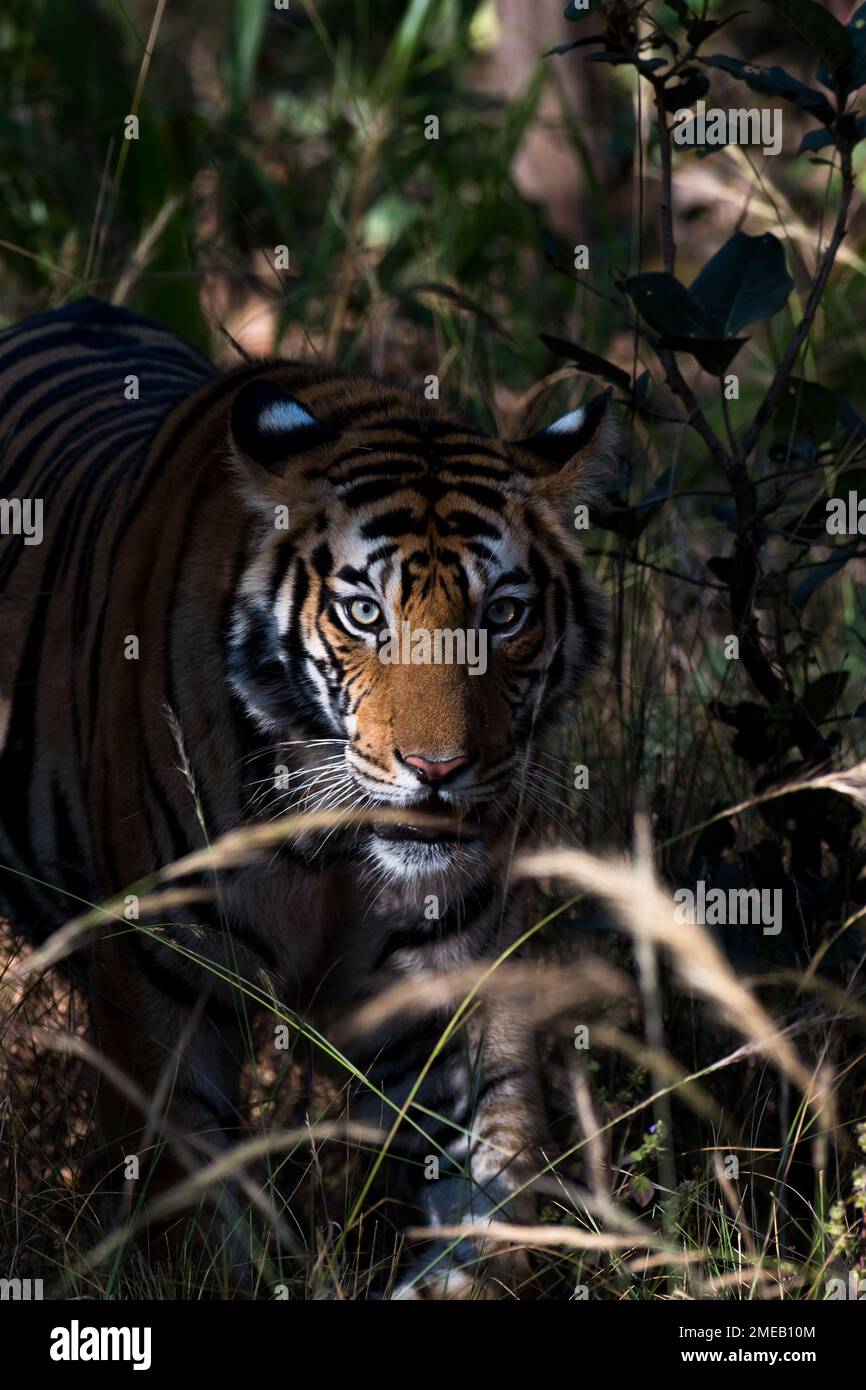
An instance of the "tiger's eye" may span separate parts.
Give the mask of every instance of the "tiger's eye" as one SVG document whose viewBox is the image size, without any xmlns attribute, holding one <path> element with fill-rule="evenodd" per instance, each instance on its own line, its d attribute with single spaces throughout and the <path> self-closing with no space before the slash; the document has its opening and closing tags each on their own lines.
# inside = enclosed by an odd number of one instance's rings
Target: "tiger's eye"
<svg viewBox="0 0 866 1390">
<path fill-rule="evenodd" d="M 497 627 L 507 627 L 514 623 L 520 612 L 520 606 L 514 598 L 503 598 L 493 602 L 487 610 L 487 618 L 490 624 Z"/>
<path fill-rule="evenodd" d="M 349 606 L 349 615 L 359 626 L 371 626 L 381 619 L 381 608 L 375 601 L 366 599 L 354 599 Z"/>
</svg>

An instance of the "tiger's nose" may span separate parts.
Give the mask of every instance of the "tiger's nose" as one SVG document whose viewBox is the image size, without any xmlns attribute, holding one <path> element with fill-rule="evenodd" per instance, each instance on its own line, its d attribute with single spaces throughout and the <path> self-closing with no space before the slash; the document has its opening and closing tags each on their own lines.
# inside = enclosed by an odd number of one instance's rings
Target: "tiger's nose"
<svg viewBox="0 0 866 1390">
<path fill-rule="evenodd" d="M 408 755 L 404 756 L 398 753 L 404 763 L 413 769 L 420 782 L 440 785 L 451 779 L 460 770 L 471 763 L 473 759 L 467 755 L 441 760 L 428 759 L 420 755 Z"/>
</svg>

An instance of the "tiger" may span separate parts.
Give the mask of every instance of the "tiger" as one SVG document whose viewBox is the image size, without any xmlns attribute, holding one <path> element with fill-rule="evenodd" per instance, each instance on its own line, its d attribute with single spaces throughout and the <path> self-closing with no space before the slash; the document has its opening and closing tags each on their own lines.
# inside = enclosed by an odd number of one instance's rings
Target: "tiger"
<svg viewBox="0 0 866 1390">
<path fill-rule="evenodd" d="M 0 891 L 6 916 L 35 944 L 95 904 L 138 902 L 130 887 L 244 829 L 333 810 L 307 832 L 284 835 L 251 858 L 199 864 L 156 924 L 120 911 L 81 948 L 95 1045 L 108 1064 L 96 1087 L 96 1117 L 105 1151 L 117 1165 L 147 1146 L 137 1182 L 156 1192 L 177 1138 L 202 1137 L 217 1154 L 236 1143 L 246 1034 L 237 981 L 266 980 L 270 1000 L 326 1037 L 330 1027 L 396 986 L 492 961 L 511 949 L 526 925 L 508 866 L 529 820 L 524 802 L 528 752 L 548 742 L 604 650 L 605 598 L 582 561 L 573 514 L 610 442 L 609 390 L 521 440 L 504 442 L 426 393 L 307 361 L 249 360 L 223 371 L 179 334 L 126 308 L 86 298 L 31 318 L 0 334 L 0 751 Z M 399 1013 L 344 1046 L 366 1097 L 361 1115 L 385 1130 L 401 1119 L 392 1151 L 405 1175 L 406 1210 L 430 1237 L 406 1242 L 405 1270 L 390 1297 L 485 1297 L 500 1256 L 478 1259 L 478 1242 L 435 1237 L 436 1228 L 529 1220 L 545 1125 L 536 1036 L 520 1009 L 490 999 L 437 1049 L 454 1005 Z M 475 634 L 477 660 L 412 659 L 416 634 Z M 135 1095 L 162 1105 L 160 1147 Z"/>
</svg>

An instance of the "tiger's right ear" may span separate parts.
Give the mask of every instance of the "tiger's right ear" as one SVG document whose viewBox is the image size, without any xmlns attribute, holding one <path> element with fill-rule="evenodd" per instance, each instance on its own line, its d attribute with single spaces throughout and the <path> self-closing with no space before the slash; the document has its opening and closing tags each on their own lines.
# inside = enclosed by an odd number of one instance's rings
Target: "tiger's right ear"
<svg viewBox="0 0 866 1390">
<path fill-rule="evenodd" d="M 291 460 L 339 437 L 339 432 L 315 419 L 302 403 L 275 382 L 256 378 L 241 388 L 234 400 L 231 413 L 230 432 L 235 451 L 241 463 L 249 461 L 273 475 L 283 477 Z"/>
</svg>

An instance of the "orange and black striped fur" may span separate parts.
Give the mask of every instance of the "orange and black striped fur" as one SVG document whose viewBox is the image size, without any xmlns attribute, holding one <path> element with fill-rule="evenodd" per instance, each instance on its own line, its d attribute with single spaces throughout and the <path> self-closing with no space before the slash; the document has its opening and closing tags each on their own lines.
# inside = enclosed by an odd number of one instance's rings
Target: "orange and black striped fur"
<svg viewBox="0 0 866 1390">
<path fill-rule="evenodd" d="M 353 825 L 280 844 L 252 863 L 200 876 L 203 902 L 175 909 L 171 925 L 116 924 L 87 949 L 92 1009 L 99 1046 L 149 1096 L 168 1093 L 174 1130 L 224 1143 L 238 1105 L 238 1069 L 244 1050 L 234 988 L 220 974 L 268 980 L 284 1004 L 326 1024 L 399 979 L 494 957 L 520 930 L 506 875 L 533 770 L 527 756 L 545 740 L 601 648 L 600 597 L 581 568 L 572 516 L 589 460 L 603 446 L 605 395 L 521 443 L 501 443 L 439 404 L 378 381 L 287 361 L 260 362 L 220 374 L 185 340 L 133 313 L 88 299 L 0 334 L 0 500 L 43 502 L 41 544 L 16 533 L 9 504 L 0 545 L 0 891 L 13 922 L 39 940 L 89 903 L 102 903 L 233 828 L 299 810 L 409 808 L 421 823 Z M 418 1179 L 414 1199 L 431 1222 L 514 1215 L 506 1199 L 539 1164 L 540 1106 L 532 1037 L 520 1019 L 492 1013 L 442 1051 L 417 1097 L 416 1122 L 400 1132 Z M 402 1104 L 448 1015 L 389 1025 L 352 1055 L 390 1102 Z M 407 622 L 417 630 L 485 633 L 487 666 L 382 661 L 382 634 Z M 128 1154 L 141 1138 L 142 1117 L 100 1082 L 105 1143 Z M 439 1155 L 440 1179 L 426 1182 L 416 1155 Z"/>
</svg>

